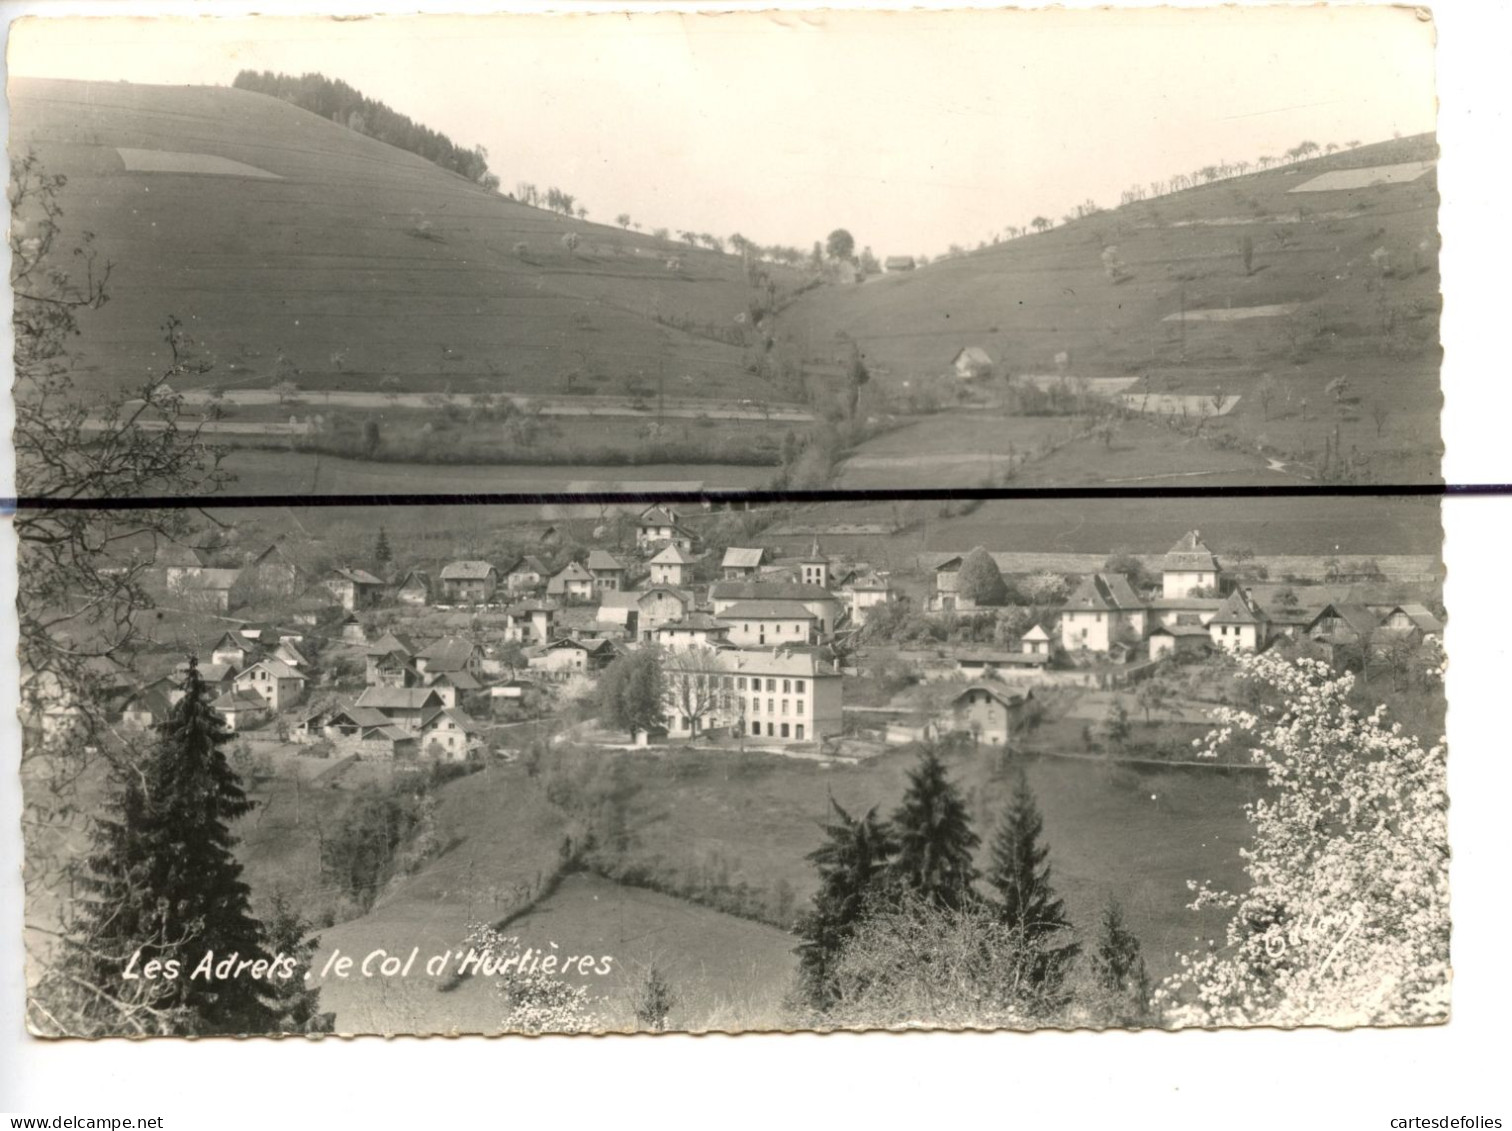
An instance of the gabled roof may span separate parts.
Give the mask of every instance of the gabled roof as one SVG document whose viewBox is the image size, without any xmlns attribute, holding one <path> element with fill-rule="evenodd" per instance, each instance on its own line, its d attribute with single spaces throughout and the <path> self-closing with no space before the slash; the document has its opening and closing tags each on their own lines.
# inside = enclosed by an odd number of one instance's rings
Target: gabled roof
<svg viewBox="0 0 1512 1131">
<path fill-rule="evenodd" d="M 404 728 L 391 723 L 365 727 L 361 735 L 362 740 L 369 740 L 380 739 L 396 743 L 417 741 L 416 736 Z"/>
<path fill-rule="evenodd" d="M 963 361 L 976 365 L 992 365 L 992 359 L 981 347 L 969 346 L 961 349 L 953 358 L 951 364 L 958 365 Z"/>
<path fill-rule="evenodd" d="M 386 725 L 390 722 L 389 718 L 376 708 L 350 705 L 330 705 L 311 713 L 302 720 L 303 724 L 325 717 L 325 725 L 335 725 L 343 718 L 352 725 L 362 727 L 379 726 Z"/>
<path fill-rule="evenodd" d="M 1125 576 L 1121 574 L 1094 573 L 1084 578 L 1062 608 L 1069 611 L 1102 610 L 1118 611 L 1143 609 L 1148 606 L 1135 595 Z"/>
<path fill-rule="evenodd" d="M 651 565 L 684 565 L 693 564 L 697 559 L 685 553 L 674 544 L 669 544 L 649 560 Z"/>
<path fill-rule="evenodd" d="M 951 572 L 959 570 L 963 564 L 964 560 L 962 556 L 956 555 L 947 558 L 937 564 L 933 568 L 934 572 Z"/>
<path fill-rule="evenodd" d="M 592 576 L 581 563 L 574 561 L 569 563 L 554 575 L 551 579 L 551 584 L 557 584 L 569 581 L 592 581 Z"/>
<path fill-rule="evenodd" d="M 1177 622 L 1166 624 L 1157 624 L 1151 631 L 1150 636 L 1165 635 L 1173 637 L 1199 637 L 1208 638 L 1210 634 L 1208 627 L 1200 624 L 1189 624 Z"/>
<path fill-rule="evenodd" d="M 1036 623 L 1020 638 L 1029 641 L 1047 641 L 1051 638 L 1044 628 L 1040 624 Z"/>
<path fill-rule="evenodd" d="M 255 692 L 244 690 L 233 690 L 225 693 L 210 704 L 211 709 L 219 711 L 254 710 L 267 710 L 268 706 L 266 701 Z"/>
<path fill-rule="evenodd" d="M 642 590 L 634 591 L 630 594 L 636 598 L 636 606 L 643 604 L 646 599 L 657 595 L 669 596 L 676 600 L 686 608 L 694 603 L 694 599 L 690 593 L 665 585 L 652 585 Z"/>
<path fill-rule="evenodd" d="M 614 651 L 613 646 L 608 640 L 602 639 L 585 641 L 580 639 L 569 637 L 563 637 L 545 644 L 541 649 L 542 652 L 571 648 L 581 650 L 591 654 L 597 654 L 606 651 Z"/>
<path fill-rule="evenodd" d="M 509 569 L 508 573 L 533 573 L 544 576 L 548 571 L 539 558 L 533 555 L 526 555 L 521 558 Z"/>
<path fill-rule="evenodd" d="M 1444 627 L 1441 621 L 1425 606 L 1419 603 L 1407 603 L 1394 606 L 1385 613 L 1388 618 L 1397 612 L 1401 612 L 1410 619 L 1415 627 L 1424 633 L 1437 634 L 1442 632 Z"/>
<path fill-rule="evenodd" d="M 235 676 L 238 670 L 234 665 L 227 663 L 211 663 L 200 663 L 198 667 L 202 680 L 208 684 L 218 683 Z"/>
<path fill-rule="evenodd" d="M 887 579 L 875 574 L 867 574 L 859 576 L 852 576 L 845 581 L 843 587 L 856 591 L 889 591 L 892 587 Z"/>
<path fill-rule="evenodd" d="M 209 651 L 213 652 L 219 650 L 229 641 L 231 647 L 238 651 L 245 653 L 255 652 L 256 648 L 252 642 L 239 633 L 227 630 L 216 642 Z"/>
<path fill-rule="evenodd" d="M 417 585 L 429 592 L 431 588 L 431 580 L 428 572 L 420 569 L 409 569 L 400 579 L 396 585 L 398 589 L 410 588 L 412 583 Z"/>
<path fill-rule="evenodd" d="M 197 547 L 169 544 L 160 548 L 155 555 L 155 564 L 161 567 L 202 568 L 208 565 L 210 558 L 207 553 Z"/>
<path fill-rule="evenodd" d="M 132 693 L 123 705 L 123 713 L 127 710 L 134 708 L 147 711 L 154 720 L 166 720 L 171 708 L 167 691 L 160 685 L 164 682 L 160 680 L 142 687 Z"/>
<path fill-rule="evenodd" d="M 637 523 L 643 527 L 652 526 L 657 527 L 678 525 L 676 514 L 664 506 L 654 505 L 643 511 Z"/>
<path fill-rule="evenodd" d="M 527 615 L 537 612 L 555 613 L 560 611 L 560 606 L 554 601 L 543 599 L 529 599 L 510 606 L 507 610 L 508 615 L 513 616 Z"/>
<path fill-rule="evenodd" d="M 1162 562 L 1162 571 L 1167 572 L 1188 572 L 1199 571 L 1216 572 L 1219 568 L 1216 558 L 1211 551 L 1201 540 L 1199 531 L 1192 530 L 1185 533 L 1165 555 Z"/>
<path fill-rule="evenodd" d="M 382 580 L 362 569 L 350 569 L 337 567 L 331 571 L 333 575 L 351 581 L 356 584 L 363 585 L 379 586 L 383 585 Z"/>
<path fill-rule="evenodd" d="M 272 658 L 263 658 L 249 665 L 240 672 L 238 678 L 261 667 L 276 679 L 294 679 L 303 681 L 308 678 L 294 668 L 280 660 Z"/>
<path fill-rule="evenodd" d="M 444 683 L 462 691 L 478 690 L 483 685 L 466 670 L 459 670 L 455 671 L 447 670 L 437 674 L 431 685 L 436 686 Z"/>
<path fill-rule="evenodd" d="M 599 549 L 593 549 L 589 554 L 586 563 L 587 568 L 591 571 L 624 571 L 626 567 L 607 551 Z"/>
<path fill-rule="evenodd" d="M 455 635 L 442 638 L 434 642 L 416 655 L 414 659 L 426 661 L 426 671 L 433 672 L 464 669 L 469 659 L 473 656 L 476 646 L 469 640 Z"/>
<path fill-rule="evenodd" d="M 1016 708 L 1032 697 L 1032 692 L 1020 694 L 1016 692 L 1006 693 L 996 688 L 981 684 L 974 684 L 969 686 L 953 700 L 954 704 L 959 704 L 974 693 L 979 692 L 983 693 L 1004 707 L 1010 709 Z"/>
<path fill-rule="evenodd" d="M 430 730 L 442 721 L 450 721 L 456 724 L 457 729 L 470 734 L 481 733 L 482 727 L 461 709 L 443 707 L 427 713 L 421 718 L 421 731 Z"/>
<path fill-rule="evenodd" d="M 440 576 L 443 581 L 452 580 L 486 580 L 489 575 L 497 572 L 492 564 L 482 560 L 462 560 L 449 563 L 440 571 Z"/>
<path fill-rule="evenodd" d="M 755 619 L 807 620 L 817 619 L 801 602 L 788 600 L 752 600 L 734 602 L 718 615 L 722 620 Z"/>
<path fill-rule="evenodd" d="M 730 547 L 726 549 L 722 562 L 722 568 L 745 568 L 750 569 L 759 568 L 762 563 L 765 553 L 763 548 L 752 548 Z"/>
<path fill-rule="evenodd" d="M 1236 589 L 1229 594 L 1218 612 L 1209 623 L 1222 625 L 1233 624 L 1260 624 L 1264 619 L 1241 588 Z"/>
<path fill-rule="evenodd" d="M 831 591 L 820 586 L 795 582 L 752 580 L 731 580 L 716 582 L 710 587 L 710 600 L 734 601 L 773 600 L 808 601 L 821 600 L 839 602 L 839 598 Z"/>
<path fill-rule="evenodd" d="M 1341 603 L 1326 604 L 1307 624 L 1306 630 L 1310 633 L 1319 622 L 1328 617 L 1333 617 L 1343 620 L 1350 630 L 1358 635 L 1364 635 L 1374 631 L 1380 624 L 1379 618 L 1363 604 Z"/>
<path fill-rule="evenodd" d="M 379 709 L 419 709 L 429 706 L 438 706 L 442 704 L 440 694 L 431 688 L 368 687 L 357 700 L 358 707 L 371 707 Z"/>
<path fill-rule="evenodd" d="M 388 630 L 377 641 L 367 646 L 364 650 L 369 655 L 385 655 L 395 652 L 407 656 L 415 655 L 415 645 L 407 635 Z"/>
</svg>

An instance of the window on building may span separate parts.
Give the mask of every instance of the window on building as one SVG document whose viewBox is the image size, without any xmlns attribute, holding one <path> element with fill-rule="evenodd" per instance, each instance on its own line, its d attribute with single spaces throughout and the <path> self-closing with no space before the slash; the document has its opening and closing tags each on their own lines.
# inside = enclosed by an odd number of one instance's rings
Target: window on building
<svg viewBox="0 0 1512 1131">
<path fill-rule="evenodd" d="M 780 736 L 783 738 L 789 738 L 789 724 L 783 722 L 780 727 Z"/>
<path fill-rule="evenodd" d="M 791 692 L 791 680 L 783 680 L 782 690 L 785 695 Z"/>
<path fill-rule="evenodd" d="M 746 677 L 739 677 L 737 681 L 737 689 L 743 691 L 747 689 L 747 682 Z"/>
<path fill-rule="evenodd" d="M 776 680 L 771 678 L 766 680 L 766 686 L 765 690 L 769 692 L 774 692 L 776 689 Z"/>
<path fill-rule="evenodd" d="M 801 717 L 805 712 L 804 700 L 799 698 L 796 702 L 796 709 L 795 713 Z"/>
<path fill-rule="evenodd" d="M 775 713 L 775 700 L 770 698 L 767 701 L 767 713 L 770 714 Z"/>
<path fill-rule="evenodd" d="M 768 737 L 774 736 L 774 724 L 770 722 L 766 724 L 767 728 L 766 733 Z"/>
<path fill-rule="evenodd" d="M 799 694 L 803 694 L 805 691 L 805 680 L 797 680 L 795 683 L 795 691 Z"/>
<path fill-rule="evenodd" d="M 751 721 L 750 726 L 750 733 L 753 735 L 759 736 L 761 732 L 761 725 L 759 721 Z"/>
<path fill-rule="evenodd" d="M 805 729 L 804 724 L 796 724 L 795 731 L 795 738 L 800 741 L 804 740 L 805 736 Z"/>
</svg>

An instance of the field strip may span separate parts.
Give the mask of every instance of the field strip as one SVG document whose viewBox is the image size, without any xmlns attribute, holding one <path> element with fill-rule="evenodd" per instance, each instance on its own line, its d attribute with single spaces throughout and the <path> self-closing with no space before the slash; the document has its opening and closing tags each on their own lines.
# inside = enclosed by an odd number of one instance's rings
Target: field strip
<svg viewBox="0 0 1512 1131">
<path fill-rule="evenodd" d="M 1227 322 L 1253 318 L 1280 317 L 1292 314 L 1300 308 L 1300 303 L 1287 303 L 1245 307 L 1236 307 L 1178 311 L 1164 317 L 1161 322 Z"/>
<path fill-rule="evenodd" d="M 1321 174 L 1289 190 L 1289 193 L 1354 190 L 1379 185 L 1408 183 L 1421 177 L 1434 168 L 1437 162 L 1425 161 L 1352 169 L 1336 170 Z"/>
<path fill-rule="evenodd" d="M 662 409 L 651 403 L 636 404 L 627 399 L 598 399 L 585 403 L 588 398 L 553 398 L 498 394 L 521 410 L 539 409 L 542 416 L 579 417 L 627 417 L 647 419 L 662 417 L 813 423 L 814 414 L 797 409 L 743 405 L 667 398 Z M 289 398 L 269 389 L 223 390 L 218 400 L 218 404 L 249 406 L 289 404 L 297 400 L 303 407 L 322 406 L 379 409 L 431 409 L 444 402 L 465 409 L 472 406 L 472 394 L 392 393 L 345 391 L 301 391 Z M 186 404 L 216 404 L 218 399 L 204 390 L 186 390 L 182 395 Z"/>
<path fill-rule="evenodd" d="M 983 464 L 1005 461 L 1008 457 L 1006 453 L 983 452 L 979 453 L 936 453 L 894 456 L 868 455 L 854 456 L 846 461 L 846 467 L 854 469 L 896 469 Z"/>
<path fill-rule="evenodd" d="M 1106 378 L 1085 378 L 1056 374 L 1023 374 L 1014 378 L 1015 381 L 1034 386 L 1044 390 L 1061 387 L 1073 390 L 1084 388 L 1087 392 L 1102 395 L 1111 395 L 1121 392 L 1137 383 L 1142 378 L 1136 377 Z"/>
<path fill-rule="evenodd" d="M 281 176 L 241 162 L 211 154 L 162 150 L 115 147 L 128 172 L 183 173 L 201 175 L 231 176 L 270 180 L 284 180 Z"/>
</svg>

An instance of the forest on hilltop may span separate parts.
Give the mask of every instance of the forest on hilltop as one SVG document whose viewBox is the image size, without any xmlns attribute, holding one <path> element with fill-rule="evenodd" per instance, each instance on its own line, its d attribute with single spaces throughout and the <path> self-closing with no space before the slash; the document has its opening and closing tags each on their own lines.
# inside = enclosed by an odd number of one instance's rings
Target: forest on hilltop
<svg viewBox="0 0 1512 1131">
<path fill-rule="evenodd" d="M 276 97 L 358 132 L 420 156 L 438 166 L 458 174 L 489 189 L 498 189 L 499 178 L 488 170 L 487 151 L 481 145 L 466 149 L 441 133 L 416 122 L 379 101 L 371 99 L 343 81 L 327 77 L 317 72 L 296 76 L 266 71 L 243 70 L 234 78 L 233 87 Z"/>
</svg>

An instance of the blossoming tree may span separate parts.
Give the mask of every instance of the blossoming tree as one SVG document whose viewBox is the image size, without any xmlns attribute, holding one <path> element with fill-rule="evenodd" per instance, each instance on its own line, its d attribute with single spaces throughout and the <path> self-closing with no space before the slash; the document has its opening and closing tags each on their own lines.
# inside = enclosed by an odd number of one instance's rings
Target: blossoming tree
<svg viewBox="0 0 1512 1131">
<path fill-rule="evenodd" d="M 1181 968 L 1156 993 L 1166 1022 L 1177 1026 L 1422 1024 L 1446 1020 L 1450 1005 L 1446 752 L 1442 741 L 1428 749 L 1388 719 L 1385 705 L 1366 714 L 1348 704 L 1355 677 L 1318 661 L 1265 654 L 1241 659 L 1239 676 L 1253 685 L 1253 709 L 1224 708 L 1214 713 L 1218 727 L 1198 743 L 1204 757 L 1245 750 L 1267 770 L 1269 790 L 1247 808 L 1254 841 L 1243 853 L 1251 885 L 1243 895 L 1191 885 L 1197 893 L 1193 908 L 1216 905 L 1231 910 L 1224 946 L 1182 960 Z"/>
</svg>

